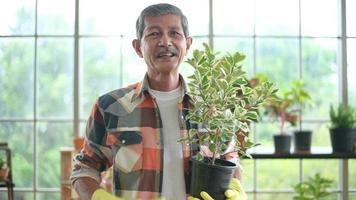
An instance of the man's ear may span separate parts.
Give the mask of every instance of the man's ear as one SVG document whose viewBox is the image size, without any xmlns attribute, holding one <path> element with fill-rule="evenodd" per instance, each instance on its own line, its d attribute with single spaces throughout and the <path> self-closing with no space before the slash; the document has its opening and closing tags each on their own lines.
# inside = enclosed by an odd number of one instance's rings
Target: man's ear
<svg viewBox="0 0 356 200">
<path fill-rule="evenodd" d="M 185 55 L 189 54 L 188 53 L 188 49 L 189 50 L 191 46 L 193 41 L 192 37 L 187 37 L 186 42 L 186 46 L 187 46 Z"/>
<path fill-rule="evenodd" d="M 139 57 L 143 58 L 143 55 L 141 49 L 140 40 L 136 39 L 135 38 L 132 42 L 132 45 L 137 54 L 138 56 L 139 54 Z"/>
</svg>

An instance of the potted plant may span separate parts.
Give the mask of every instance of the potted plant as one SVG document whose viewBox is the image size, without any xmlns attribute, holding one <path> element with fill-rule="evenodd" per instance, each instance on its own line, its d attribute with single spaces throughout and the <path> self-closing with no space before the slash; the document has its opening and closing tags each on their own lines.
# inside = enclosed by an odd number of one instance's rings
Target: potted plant
<svg viewBox="0 0 356 200">
<path fill-rule="evenodd" d="M 317 172 L 313 178 L 309 177 L 307 181 L 297 184 L 293 187 L 295 192 L 298 194 L 292 198 L 294 199 L 292 200 L 320 200 L 324 199 L 330 195 L 331 193 L 326 190 L 331 187 L 331 185 L 333 181 L 329 179 L 321 177 Z"/>
<path fill-rule="evenodd" d="M 215 200 L 225 199 L 224 193 L 236 168 L 236 164 L 219 158 L 224 155 L 233 152 L 248 156 L 246 149 L 253 147 L 255 144 L 249 140 L 247 133 L 249 132 L 249 124 L 258 120 L 258 108 L 264 104 L 277 91 L 272 83 L 265 82 L 254 88 L 249 87 L 245 72 L 242 68 L 242 62 L 246 57 L 238 52 L 225 55 L 220 58 L 217 57 L 218 53 L 213 52 L 207 44 L 203 44 L 205 48 L 204 52 L 196 49 L 193 53 L 193 57 L 186 61 L 194 68 L 194 73 L 189 77 L 190 81 L 188 84 L 190 97 L 195 105 L 188 110 L 187 119 L 193 124 L 199 124 L 202 126 L 192 126 L 189 130 L 188 136 L 179 140 L 189 144 L 207 147 L 211 153 L 211 157 L 199 154 L 195 157 L 191 157 L 191 182 L 190 191 L 191 195 L 198 197 L 201 191 L 207 191 Z"/>
<path fill-rule="evenodd" d="M 279 123 L 279 133 L 274 135 L 274 139 L 275 153 L 290 153 L 291 143 L 292 137 L 289 133 L 288 128 L 287 129 L 288 124 L 292 126 L 296 126 L 300 117 L 299 115 L 301 106 L 311 99 L 309 93 L 306 91 L 305 86 L 302 80 L 292 80 L 290 89 L 281 91 L 277 94 L 274 100 L 270 102 L 267 106 L 267 112 L 273 117 L 278 119 Z M 310 151 L 311 139 L 311 131 L 295 131 L 294 135 L 296 143 L 296 151 Z"/>
<path fill-rule="evenodd" d="M 8 177 L 9 169 L 5 161 L 1 156 L 0 159 L 0 181 L 6 181 Z"/>
<path fill-rule="evenodd" d="M 353 153 L 355 149 L 356 135 L 356 111 L 354 108 L 340 104 L 336 111 L 332 105 L 330 107 L 329 114 L 331 122 L 330 133 L 331 142 L 332 146 L 333 153 Z"/>
<path fill-rule="evenodd" d="M 302 127 L 301 120 L 302 122 L 301 108 L 305 107 L 308 102 L 312 100 L 310 94 L 305 87 L 305 85 L 304 81 L 300 80 L 296 80 L 291 82 L 292 91 L 291 89 L 293 96 L 294 96 L 297 109 L 297 120 L 300 124 L 299 128 L 298 129 L 293 131 L 294 141 L 294 146 L 295 152 L 300 153 L 310 153 L 312 140 L 312 131 L 303 129 Z"/>
</svg>

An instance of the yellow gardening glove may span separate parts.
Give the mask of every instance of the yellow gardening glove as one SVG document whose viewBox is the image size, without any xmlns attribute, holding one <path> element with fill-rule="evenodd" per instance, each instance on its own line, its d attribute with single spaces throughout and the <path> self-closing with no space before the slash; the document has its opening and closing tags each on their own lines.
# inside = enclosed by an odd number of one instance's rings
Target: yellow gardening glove
<svg viewBox="0 0 356 200">
<path fill-rule="evenodd" d="M 225 195 L 227 199 L 228 200 L 247 200 L 247 196 L 238 179 L 234 178 L 233 177 L 229 185 L 229 189 L 225 191 Z M 200 194 L 203 200 L 213 200 L 213 199 L 207 192 L 203 191 Z M 190 196 L 189 198 L 188 196 L 188 200 L 198 200 L 200 199 L 196 198 Z"/>
<path fill-rule="evenodd" d="M 237 178 L 232 178 L 232 179 L 229 185 L 229 189 L 225 191 L 225 195 L 227 198 L 227 200 L 247 200 L 247 195 L 244 190 L 240 182 Z"/>
<path fill-rule="evenodd" d="M 96 190 L 95 191 L 92 196 L 91 199 L 92 200 L 122 200 L 124 199 L 114 196 L 103 189 L 101 188 L 100 188 Z"/>
<path fill-rule="evenodd" d="M 93 194 L 91 200 L 122 200 L 124 199 L 114 196 L 103 189 L 101 188 L 97 189 Z M 164 197 L 160 197 L 155 200 L 165 200 L 165 198 Z"/>
</svg>

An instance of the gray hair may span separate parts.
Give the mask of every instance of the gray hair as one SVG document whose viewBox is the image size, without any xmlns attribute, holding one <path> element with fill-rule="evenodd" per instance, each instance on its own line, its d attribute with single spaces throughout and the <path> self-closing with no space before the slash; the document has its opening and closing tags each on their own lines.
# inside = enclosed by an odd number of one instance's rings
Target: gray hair
<svg viewBox="0 0 356 200">
<path fill-rule="evenodd" d="M 188 22 L 186 17 L 179 8 L 173 5 L 165 3 L 159 3 L 161 4 L 157 4 L 151 5 L 145 8 L 141 13 L 136 22 L 136 34 L 139 41 L 142 37 L 145 26 L 145 17 L 153 17 L 165 15 L 170 14 L 176 15 L 181 17 L 181 23 L 185 37 L 188 37 L 189 33 L 188 28 Z"/>
</svg>

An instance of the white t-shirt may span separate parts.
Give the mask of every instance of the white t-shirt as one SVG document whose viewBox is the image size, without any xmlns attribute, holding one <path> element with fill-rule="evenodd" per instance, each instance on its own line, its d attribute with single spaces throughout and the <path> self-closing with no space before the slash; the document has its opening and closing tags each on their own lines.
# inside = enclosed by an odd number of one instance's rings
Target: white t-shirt
<svg viewBox="0 0 356 200">
<path fill-rule="evenodd" d="M 155 97 L 160 113 L 163 126 L 163 143 L 164 152 L 163 175 L 163 180 L 162 191 L 163 197 L 170 200 L 171 199 L 182 200 L 186 199 L 185 182 L 184 177 L 182 144 L 176 141 L 181 138 L 178 117 L 178 109 L 177 105 L 182 94 L 181 93 L 182 91 L 180 87 L 178 88 L 168 92 L 163 92 L 150 89 L 150 93 Z"/>
</svg>

